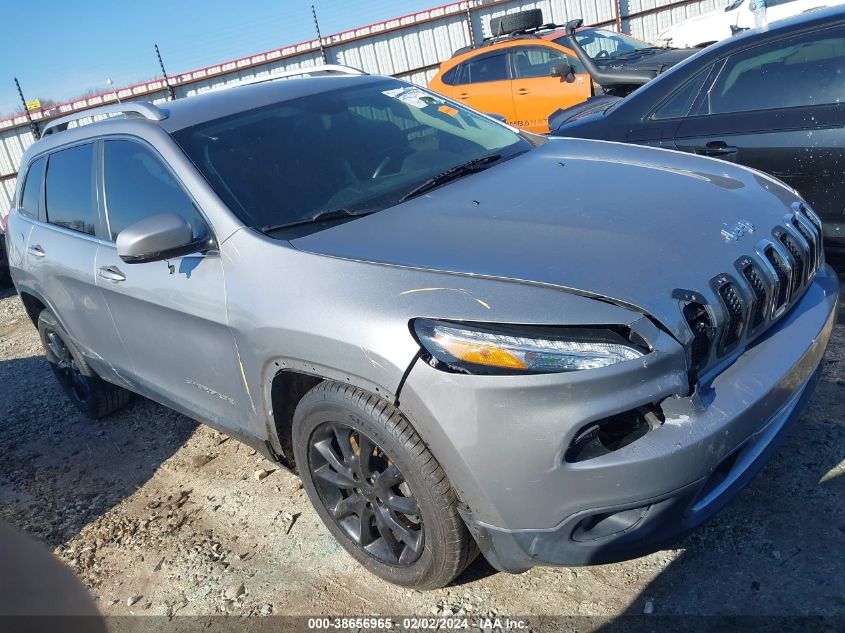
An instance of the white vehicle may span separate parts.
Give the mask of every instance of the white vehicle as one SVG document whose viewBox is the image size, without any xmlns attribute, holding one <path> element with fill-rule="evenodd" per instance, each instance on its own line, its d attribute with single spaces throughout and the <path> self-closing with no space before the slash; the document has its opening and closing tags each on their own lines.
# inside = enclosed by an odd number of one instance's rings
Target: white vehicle
<svg viewBox="0 0 845 633">
<path fill-rule="evenodd" d="M 754 5 L 761 0 L 732 0 L 725 8 L 698 15 L 673 25 L 661 33 L 658 37 L 659 44 L 680 48 L 706 46 L 729 37 L 735 34 L 755 27 Z M 769 23 L 791 17 L 808 11 L 845 4 L 845 0 L 765 0 L 766 21 Z"/>
</svg>

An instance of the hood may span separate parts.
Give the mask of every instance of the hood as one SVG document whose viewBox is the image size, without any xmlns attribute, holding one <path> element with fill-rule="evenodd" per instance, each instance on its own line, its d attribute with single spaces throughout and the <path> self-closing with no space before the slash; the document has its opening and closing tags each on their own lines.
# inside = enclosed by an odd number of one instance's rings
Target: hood
<svg viewBox="0 0 845 633">
<path fill-rule="evenodd" d="M 551 139 L 538 148 L 479 173 L 469 175 L 402 204 L 292 241 L 295 247 L 308 252 L 363 261 L 553 285 L 581 294 L 609 299 L 657 318 L 682 341 L 689 336 L 673 291 L 680 289 L 698 292 L 713 304 L 718 301 L 709 283 L 718 274 L 732 271 L 739 256 L 752 254 L 756 243 L 781 221 L 796 195 L 765 175 L 721 161 L 665 150 L 593 140 Z M 754 225 L 754 232 L 734 241 L 726 240 L 721 230 L 735 228 L 741 220 Z"/>
<path fill-rule="evenodd" d="M 622 97 L 609 95 L 600 95 L 589 98 L 585 101 L 570 107 L 557 110 L 549 116 L 549 128 L 553 133 L 566 124 L 577 121 L 582 122 L 598 120 L 602 118 L 608 109 L 624 99 Z"/>
<path fill-rule="evenodd" d="M 648 50 L 642 54 L 623 59 L 616 59 L 606 64 L 601 64 L 599 60 L 595 60 L 602 70 L 616 70 L 620 69 L 642 71 L 654 71 L 658 74 L 700 51 L 700 49 L 690 48 L 667 48 L 669 49 Z"/>
</svg>

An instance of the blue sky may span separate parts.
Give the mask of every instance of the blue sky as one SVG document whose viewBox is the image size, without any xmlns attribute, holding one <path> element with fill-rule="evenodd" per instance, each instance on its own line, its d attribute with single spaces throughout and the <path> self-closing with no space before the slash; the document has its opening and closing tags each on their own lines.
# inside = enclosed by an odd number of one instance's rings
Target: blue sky
<svg viewBox="0 0 845 633">
<path fill-rule="evenodd" d="M 446 3 L 446 0 L 243 0 L 236 2 L 229 0 L 182 1 L 178 0 L 83 0 L 77 3 L 54 0 L 42 0 L 38 3 L 11 2 L 3 8 L 4 33 L 0 40 L 0 116 L 12 113 L 19 104 L 12 77 L 18 76 L 27 99 L 50 98 L 61 101 L 78 96 L 91 89 L 105 90 L 110 76 L 117 87 L 143 81 L 160 74 L 152 45 L 159 44 L 168 73 L 174 74 L 312 38 L 315 34 L 310 8 L 315 3 L 322 32 L 326 35 Z"/>
</svg>

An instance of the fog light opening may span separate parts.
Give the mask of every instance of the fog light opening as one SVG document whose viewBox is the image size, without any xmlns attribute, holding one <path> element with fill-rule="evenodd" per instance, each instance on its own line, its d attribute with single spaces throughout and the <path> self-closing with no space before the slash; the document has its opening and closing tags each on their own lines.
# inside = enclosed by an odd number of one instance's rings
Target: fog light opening
<svg viewBox="0 0 845 633">
<path fill-rule="evenodd" d="M 564 458 L 566 462 L 571 463 L 581 462 L 614 452 L 632 443 L 662 424 L 664 419 L 659 407 L 654 406 L 642 407 L 609 417 L 592 423 L 586 426 L 577 433 L 566 452 Z"/>
</svg>

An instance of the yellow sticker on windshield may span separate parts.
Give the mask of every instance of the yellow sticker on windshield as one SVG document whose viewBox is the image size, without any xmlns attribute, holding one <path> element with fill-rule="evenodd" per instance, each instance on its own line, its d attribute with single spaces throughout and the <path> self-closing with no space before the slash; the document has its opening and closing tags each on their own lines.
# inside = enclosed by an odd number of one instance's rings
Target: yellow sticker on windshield
<svg viewBox="0 0 845 633">
<path fill-rule="evenodd" d="M 447 105 L 442 105 L 438 108 L 439 112 L 446 114 L 450 116 L 456 116 L 458 113 L 458 109 L 454 108 Z"/>
</svg>

